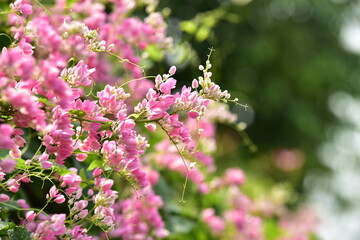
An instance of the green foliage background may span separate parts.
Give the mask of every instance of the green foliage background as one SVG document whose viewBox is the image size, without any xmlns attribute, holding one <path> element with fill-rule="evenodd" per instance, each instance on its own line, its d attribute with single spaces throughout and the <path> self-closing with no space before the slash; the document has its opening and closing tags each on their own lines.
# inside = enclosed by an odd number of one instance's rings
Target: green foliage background
<svg viewBox="0 0 360 240">
<path fill-rule="evenodd" d="M 270 176 L 277 181 L 292 180 L 301 192 L 302 177 L 308 168 L 317 168 L 326 171 L 318 161 L 317 148 L 327 137 L 327 132 L 338 122 L 328 109 L 329 96 L 335 92 L 342 91 L 357 95 L 358 91 L 355 79 L 358 77 L 358 57 L 344 50 L 339 41 L 339 34 L 343 19 L 353 1 L 344 1 L 340 4 L 327 0 L 310 1 L 304 0 L 256 0 L 244 5 L 239 3 L 247 1 L 187 1 L 161 0 L 160 5 L 171 9 L 170 34 L 178 41 L 189 41 L 194 51 L 186 51 L 191 56 L 196 52 L 197 56 L 190 59 L 195 62 L 204 59 L 212 46 L 215 50 L 212 57 L 214 79 L 225 89 L 229 89 L 233 96 L 239 97 L 243 103 L 246 103 L 252 107 L 247 111 L 241 107 L 233 106 L 233 111 L 239 114 L 239 120 L 249 123 L 247 133 L 259 149 L 255 154 L 235 143 L 244 139 L 224 126 L 219 126 L 220 141 L 219 165 L 236 162 L 246 168 L 250 168 L 262 175 Z M 306 155 L 305 168 L 298 173 L 285 174 L 276 170 L 270 160 L 273 150 L 280 148 L 292 149 L 297 148 L 303 150 Z M 192 65 L 188 64 L 181 70 L 179 79 L 191 79 L 196 73 Z M 182 34 L 177 28 L 186 31 Z"/>
</svg>

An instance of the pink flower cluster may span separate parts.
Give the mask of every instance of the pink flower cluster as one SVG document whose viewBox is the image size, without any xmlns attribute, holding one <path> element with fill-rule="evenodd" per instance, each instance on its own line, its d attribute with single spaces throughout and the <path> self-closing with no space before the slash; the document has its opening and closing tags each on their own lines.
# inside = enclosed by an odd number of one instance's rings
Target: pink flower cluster
<svg viewBox="0 0 360 240">
<path fill-rule="evenodd" d="M 241 169 L 228 169 L 222 178 L 214 178 L 216 167 L 212 154 L 216 151 L 214 122 L 219 121 L 235 122 L 236 118 L 222 105 L 212 105 L 216 102 L 228 102 L 230 94 L 212 81 L 211 65 L 209 60 L 199 68 L 203 75 L 192 81 L 191 86 L 181 86 L 177 92 L 176 67 L 172 66 L 166 74 L 156 76 L 153 83 L 144 74 L 144 69 L 139 65 L 145 56 L 141 52 L 150 47 L 161 50 L 171 46 L 171 39 L 166 36 L 166 24 L 160 12 L 155 12 L 156 1 L 115 0 L 103 1 L 88 0 L 72 1 L 56 0 L 53 6 L 46 9 L 37 1 L 17 0 L 10 5 L 7 26 L 14 42 L 0 52 L 0 208 L 6 208 L 20 225 L 28 230 L 31 238 L 44 240 L 67 239 L 83 240 L 112 238 L 133 239 L 161 239 L 171 235 L 161 210 L 167 204 L 156 190 L 158 184 L 166 182 L 160 175 L 160 171 L 179 172 L 179 178 L 184 179 L 183 197 L 185 192 L 187 180 L 203 195 L 216 193 L 220 188 L 226 189 L 228 198 L 226 210 L 217 214 L 213 208 L 200 209 L 202 220 L 207 223 L 215 236 L 221 236 L 228 226 L 235 226 L 238 239 L 262 239 L 260 218 L 254 216 L 252 203 L 239 189 L 246 180 Z M 32 184 L 38 187 L 37 182 L 42 182 L 44 206 L 38 210 L 18 197 L 28 194 L 27 189 Z M 134 9 L 146 5 L 147 16 L 142 19 L 131 15 Z M 54 214 L 50 206 L 55 203 L 57 207 L 67 206 L 67 210 Z"/>
</svg>

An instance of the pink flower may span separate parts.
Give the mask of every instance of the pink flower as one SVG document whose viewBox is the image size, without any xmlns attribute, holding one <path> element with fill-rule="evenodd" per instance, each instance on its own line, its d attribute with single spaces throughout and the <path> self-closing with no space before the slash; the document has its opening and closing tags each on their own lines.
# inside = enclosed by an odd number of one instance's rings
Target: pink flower
<svg viewBox="0 0 360 240">
<path fill-rule="evenodd" d="M 0 194 L 0 202 L 7 202 L 11 199 L 10 198 L 7 194 Z"/>
<path fill-rule="evenodd" d="M 14 193 L 18 191 L 20 186 L 20 185 L 15 179 L 11 179 L 7 181 L 7 185 L 9 190 Z"/>
<path fill-rule="evenodd" d="M 198 112 L 192 111 L 188 113 L 189 117 L 195 119 L 199 117 L 200 116 Z"/>
<path fill-rule="evenodd" d="M 78 62 L 76 66 L 66 69 L 64 69 L 61 73 L 61 78 L 63 79 L 75 87 L 80 85 L 87 86 L 91 85 L 92 81 L 89 76 L 95 71 L 95 68 L 90 69 L 89 70 L 87 65 L 85 64 L 83 60 L 82 60 Z"/>
<path fill-rule="evenodd" d="M 245 177 L 243 171 L 240 169 L 235 168 L 231 168 L 226 170 L 224 178 L 224 183 L 227 185 L 237 185 L 239 186 L 243 184 L 245 180 Z"/>
<path fill-rule="evenodd" d="M 47 198 L 57 198 L 55 197 L 59 196 L 59 192 L 56 188 L 56 186 L 52 186 L 49 191 L 49 195 L 47 195 Z"/>
<path fill-rule="evenodd" d="M 76 155 L 76 159 L 81 162 L 85 160 L 87 158 L 87 154 L 81 153 L 77 154 Z"/>
<path fill-rule="evenodd" d="M 87 208 L 88 203 L 89 202 L 85 200 L 81 200 L 74 203 L 74 210 L 78 211 L 82 211 L 86 206 Z"/>
<path fill-rule="evenodd" d="M 42 168 L 44 169 L 48 169 L 52 167 L 53 165 L 53 163 L 49 161 L 43 161 L 40 163 Z"/>
<path fill-rule="evenodd" d="M 164 94 L 169 94 L 171 93 L 171 89 L 174 89 L 176 85 L 176 80 L 172 78 L 167 79 L 164 83 L 161 83 L 160 88 L 159 88 L 161 92 L 166 93 Z"/>
<path fill-rule="evenodd" d="M 28 211 L 25 215 L 25 219 L 30 222 L 33 221 L 36 215 L 34 211 Z"/>
<path fill-rule="evenodd" d="M 19 42 L 19 45 L 22 50 L 24 55 L 32 55 L 33 53 L 33 49 L 36 48 L 29 43 L 27 42 L 26 41 L 24 38 Z M 26 5 L 28 5 L 27 3 Z"/>
<path fill-rule="evenodd" d="M 148 123 L 146 124 L 145 125 L 145 126 L 149 131 L 154 132 L 155 132 L 156 128 L 156 124 L 154 123 Z"/>
<path fill-rule="evenodd" d="M 1 135 L 0 140 L 0 149 L 10 149 L 14 147 L 14 142 L 11 137 L 13 132 L 13 128 L 11 125 L 7 124 L 1 124 L 0 127 L 0 131 Z"/>
<path fill-rule="evenodd" d="M 65 197 L 61 194 L 57 196 L 54 200 L 56 203 L 60 204 L 64 202 L 65 202 Z"/>
<path fill-rule="evenodd" d="M 32 6 L 29 4 L 28 4 L 26 0 L 17 0 L 12 4 L 10 4 L 11 8 L 18 11 L 23 14 L 26 15 L 30 15 L 32 12 Z"/>
<path fill-rule="evenodd" d="M 37 225 L 35 232 L 34 232 L 32 237 L 42 240 L 53 240 L 58 239 L 58 237 L 66 232 L 66 227 L 64 226 L 64 222 L 66 218 L 66 214 L 53 214 L 50 219 L 44 219 L 41 223 Z"/>
<path fill-rule="evenodd" d="M 4 93 L 4 97 L 6 101 L 14 107 L 18 111 L 15 117 L 14 121 L 16 121 L 18 126 L 22 127 L 26 127 L 30 126 L 36 130 L 43 130 L 46 125 L 46 119 L 45 112 L 39 108 L 38 98 L 32 94 L 30 90 L 22 88 L 22 89 L 11 88 L 7 88 Z"/>
<path fill-rule="evenodd" d="M 0 160 L 0 168 L 1 168 L 3 172 L 8 173 L 12 173 L 17 163 L 17 161 L 13 159 L 4 159 Z"/>
<path fill-rule="evenodd" d="M 176 67 L 174 66 L 172 66 L 169 70 L 169 74 L 170 76 L 174 75 L 176 71 Z"/>
<path fill-rule="evenodd" d="M 23 4 L 19 7 L 21 8 L 19 9 L 22 14 L 26 15 L 30 15 L 32 12 L 32 6 L 29 4 Z"/>
<path fill-rule="evenodd" d="M 197 87 L 198 89 L 199 84 L 197 80 L 195 78 L 192 82 L 192 88 L 196 89 Z"/>
<path fill-rule="evenodd" d="M 95 168 L 93 172 L 93 176 L 100 176 L 101 175 L 103 171 L 99 168 Z"/>
<path fill-rule="evenodd" d="M 17 205 L 21 208 L 25 208 L 23 209 L 29 208 L 31 207 L 27 204 L 26 200 L 22 199 L 18 199 L 20 200 L 17 200 Z"/>
<path fill-rule="evenodd" d="M 209 226 L 211 230 L 215 235 L 219 235 L 223 231 L 225 227 L 225 223 L 223 219 L 220 217 L 215 215 L 215 213 L 214 209 L 210 208 L 206 209 L 204 209 L 201 214 L 202 218 Z"/>
</svg>

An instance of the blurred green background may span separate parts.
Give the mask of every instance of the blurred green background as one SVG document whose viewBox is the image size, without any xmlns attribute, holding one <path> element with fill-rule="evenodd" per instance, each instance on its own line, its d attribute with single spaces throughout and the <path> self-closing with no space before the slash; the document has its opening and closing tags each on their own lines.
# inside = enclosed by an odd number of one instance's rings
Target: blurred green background
<svg viewBox="0 0 360 240">
<path fill-rule="evenodd" d="M 172 52 L 166 55 L 167 65 L 178 65 L 177 79 L 186 85 L 200 72 L 193 66 L 204 63 L 210 48 L 216 49 L 211 58 L 214 76 L 213 80 L 223 88 L 228 90 L 243 103 L 250 106 L 246 111 L 243 107 L 231 105 L 232 111 L 238 115 L 239 121 L 247 124 L 246 133 L 240 133 L 227 126 L 218 125 L 218 141 L 217 164 L 220 169 L 233 165 L 242 167 L 252 182 L 289 184 L 298 193 L 293 205 L 303 202 L 312 204 L 320 217 L 319 236 L 323 239 L 334 239 L 356 240 L 360 234 L 360 212 L 358 191 L 360 182 L 358 175 L 360 156 L 355 154 L 360 143 L 356 116 L 360 106 L 356 98 L 359 94 L 359 46 L 360 42 L 359 31 L 360 5 L 358 1 L 342 0 L 205 0 L 160 0 L 160 7 L 172 9 L 168 20 L 170 36 L 174 38 L 175 44 Z M 251 151 L 246 134 L 257 147 L 257 151 Z M 348 155 L 340 155 L 345 151 L 352 153 L 352 161 Z M 168 67 L 158 65 L 162 70 Z"/>
</svg>

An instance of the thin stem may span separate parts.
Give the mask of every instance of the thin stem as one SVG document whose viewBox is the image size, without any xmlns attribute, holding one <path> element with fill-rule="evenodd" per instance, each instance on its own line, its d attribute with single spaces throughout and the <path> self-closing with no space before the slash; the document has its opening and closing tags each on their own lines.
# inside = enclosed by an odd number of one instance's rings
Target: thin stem
<svg viewBox="0 0 360 240">
<path fill-rule="evenodd" d="M 50 15 L 53 15 L 44 5 L 37 0 L 34 1 L 37 2 L 45 11 L 46 12 Z"/>
<path fill-rule="evenodd" d="M 139 65 L 132 62 L 127 59 L 125 59 L 115 54 L 110 51 L 104 51 L 110 55 L 115 57 L 119 59 L 121 63 L 122 62 L 126 62 L 141 69 L 141 70 L 144 76 L 145 75 L 146 75 L 144 68 Z"/>
<path fill-rule="evenodd" d="M 200 143 L 200 142 L 202 135 L 203 130 L 201 126 L 200 127 L 200 123 L 199 119 L 196 120 L 198 132 L 198 137 L 195 148 L 193 149 L 195 150 L 197 149 Z"/>
<path fill-rule="evenodd" d="M 187 185 L 189 173 L 189 170 L 185 160 L 183 156 L 176 143 L 167 131 L 162 125 L 159 121 L 155 122 L 160 126 L 167 135 L 170 140 L 174 145 L 178 152 L 182 160 L 186 170 L 186 176 L 185 181 L 183 185 L 183 189 L 181 198 L 179 202 L 184 203 L 186 203 L 186 201 L 184 201 L 185 192 Z"/>
<path fill-rule="evenodd" d="M 30 210 L 39 211 L 42 209 L 34 208 L 20 208 L 10 204 L 4 202 L 0 202 L 0 206 L 1 205 L 11 208 L 15 209 L 19 211 L 26 211 Z"/>
<path fill-rule="evenodd" d="M 77 119 L 81 121 L 93 122 L 103 124 L 105 124 L 109 122 L 99 121 L 97 120 L 87 119 L 75 116 L 76 115 L 71 115 L 71 118 Z"/>
<path fill-rule="evenodd" d="M 32 160 L 37 156 L 41 149 L 43 145 L 44 144 L 40 144 L 39 147 L 34 154 L 30 161 L 34 161 Z"/>
<path fill-rule="evenodd" d="M 155 76 L 146 76 L 144 77 L 130 80 L 125 82 L 119 86 L 121 88 L 125 85 L 132 82 L 141 80 L 149 78 L 155 78 Z"/>
<path fill-rule="evenodd" d="M 134 120 L 136 124 L 137 123 L 146 123 L 157 122 L 162 119 L 164 118 L 162 116 L 161 118 L 151 119 L 153 120 L 146 119 Z"/>
</svg>

